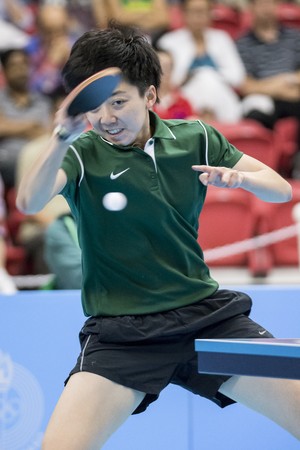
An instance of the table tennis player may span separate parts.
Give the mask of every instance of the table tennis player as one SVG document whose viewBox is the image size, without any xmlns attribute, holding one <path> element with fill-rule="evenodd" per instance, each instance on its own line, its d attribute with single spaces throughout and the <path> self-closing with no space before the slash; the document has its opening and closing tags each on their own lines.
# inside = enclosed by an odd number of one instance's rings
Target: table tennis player
<svg viewBox="0 0 300 450">
<path fill-rule="evenodd" d="M 235 402 L 240 402 L 266 416 L 300 439 L 300 385 L 298 381 L 254 377 L 201 375 L 197 371 L 197 355 L 194 349 L 195 338 L 243 338 L 272 337 L 272 333 L 250 319 L 251 300 L 247 294 L 230 290 L 220 290 L 217 281 L 211 277 L 197 240 L 198 221 L 208 185 L 236 189 L 243 189 L 267 202 L 288 202 L 291 198 L 291 188 L 288 182 L 268 167 L 232 146 L 217 130 L 200 121 L 162 120 L 151 111 L 158 98 L 161 70 L 155 51 L 138 30 L 113 23 L 106 29 L 88 31 L 78 39 L 63 70 L 64 83 L 70 91 L 89 77 L 112 66 L 121 69 L 122 79 L 99 106 L 75 118 L 66 117 L 65 111 L 59 110 L 56 115 L 56 127 L 48 146 L 21 182 L 17 198 L 18 208 L 27 214 L 35 213 L 59 192 L 67 199 L 77 224 L 79 241 L 82 252 L 82 307 L 87 318 L 80 332 L 81 352 L 65 383 L 65 387 L 52 416 L 44 437 L 42 450 L 98 450 L 130 415 L 143 412 L 169 383 L 178 385 L 223 407 Z M 121 193 L 126 199 L 121 208 L 106 208 L 102 200 L 108 193 Z M 73 141 L 73 135 L 86 127 L 86 118 L 93 128 Z"/>
</svg>

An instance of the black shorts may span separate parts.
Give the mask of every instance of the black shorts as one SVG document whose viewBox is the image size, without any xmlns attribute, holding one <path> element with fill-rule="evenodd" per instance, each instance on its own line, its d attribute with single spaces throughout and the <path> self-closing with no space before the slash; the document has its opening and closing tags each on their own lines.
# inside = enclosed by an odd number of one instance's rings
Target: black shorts
<svg viewBox="0 0 300 450">
<path fill-rule="evenodd" d="M 273 337 L 270 333 L 249 318 L 252 302 L 249 296 L 244 293 L 226 290 L 219 290 L 209 298 L 188 306 L 161 313 L 134 316 L 102 317 L 91 317 L 85 323 L 80 333 L 81 352 L 75 366 L 70 375 L 80 371 L 85 371 L 98 374 L 124 386 L 146 393 L 145 397 L 133 414 L 143 412 L 149 404 L 157 399 L 161 391 L 170 383 L 178 385 L 196 394 L 208 398 L 220 406 L 224 407 L 235 402 L 218 392 L 220 385 L 230 377 L 217 375 L 206 375 L 197 373 L 197 354 L 194 348 L 194 341 L 198 338 L 259 338 L 264 330 L 263 338 Z"/>
</svg>

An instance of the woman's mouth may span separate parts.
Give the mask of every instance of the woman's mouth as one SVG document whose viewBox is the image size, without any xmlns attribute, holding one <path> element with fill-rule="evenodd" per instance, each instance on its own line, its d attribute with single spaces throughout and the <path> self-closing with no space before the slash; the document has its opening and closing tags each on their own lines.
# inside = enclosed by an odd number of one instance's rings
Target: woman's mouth
<svg viewBox="0 0 300 450">
<path fill-rule="evenodd" d="M 107 133 L 112 136 L 115 136 L 120 134 L 123 130 L 122 128 L 115 128 L 117 129 L 106 130 L 106 134 Z"/>
</svg>

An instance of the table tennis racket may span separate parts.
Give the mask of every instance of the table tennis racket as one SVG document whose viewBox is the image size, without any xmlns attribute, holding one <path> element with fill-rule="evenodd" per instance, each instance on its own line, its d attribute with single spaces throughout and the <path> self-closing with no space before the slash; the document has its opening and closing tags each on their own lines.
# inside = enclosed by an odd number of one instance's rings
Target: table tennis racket
<svg viewBox="0 0 300 450">
<path fill-rule="evenodd" d="M 97 108 L 109 98 L 121 80 L 121 70 L 115 67 L 111 67 L 98 72 L 94 74 L 82 82 L 77 86 L 66 96 L 59 108 L 65 111 L 65 115 L 73 120 L 73 128 L 71 133 L 65 125 L 57 125 L 55 128 L 54 133 L 58 138 L 60 140 L 70 143 L 78 137 L 84 130 L 80 121 L 78 124 L 78 129 L 74 124 L 74 119 L 76 122 L 76 116 L 93 110 Z"/>
<path fill-rule="evenodd" d="M 67 116 L 75 117 L 77 115 L 91 111 L 97 108 L 109 98 L 121 80 L 121 69 L 114 67 L 102 70 L 91 76 L 82 82 L 71 91 L 62 102 L 61 107 L 65 109 Z"/>
</svg>

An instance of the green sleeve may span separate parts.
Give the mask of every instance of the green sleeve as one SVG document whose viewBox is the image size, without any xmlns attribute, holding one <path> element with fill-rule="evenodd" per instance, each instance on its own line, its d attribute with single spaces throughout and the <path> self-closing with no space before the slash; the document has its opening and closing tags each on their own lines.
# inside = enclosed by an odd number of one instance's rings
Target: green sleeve
<svg viewBox="0 0 300 450">
<path fill-rule="evenodd" d="M 208 159 L 209 165 L 217 167 L 226 167 L 230 168 L 234 166 L 240 159 L 244 154 L 234 146 L 218 131 L 214 127 L 206 126 L 208 137 Z"/>
</svg>

